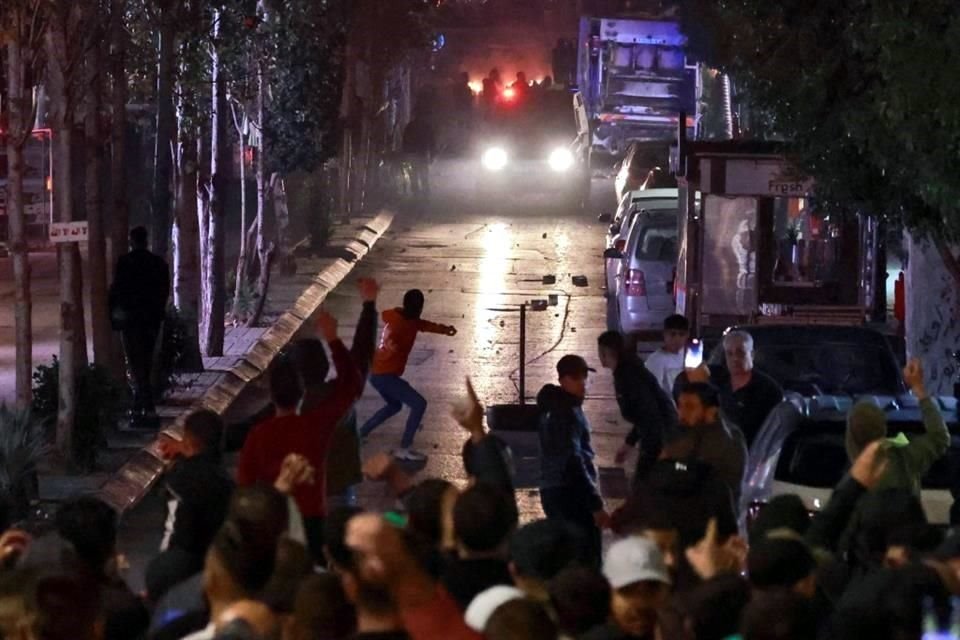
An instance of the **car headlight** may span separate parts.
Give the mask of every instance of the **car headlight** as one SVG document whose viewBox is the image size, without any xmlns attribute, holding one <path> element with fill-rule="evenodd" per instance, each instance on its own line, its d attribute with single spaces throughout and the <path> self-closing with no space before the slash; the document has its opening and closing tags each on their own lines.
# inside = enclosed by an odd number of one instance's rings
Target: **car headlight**
<svg viewBox="0 0 960 640">
<path fill-rule="evenodd" d="M 492 171 L 500 171 L 508 164 L 508 156 L 505 150 L 499 147 L 493 147 L 486 150 L 482 155 L 481 162 L 485 169 Z"/>
<path fill-rule="evenodd" d="M 567 148 L 558 148 L 552 151 L 548 159 L 549 166 L 555 171 L 560 172 L 567 171 L 574 163 L 574 156 Z"/>
</svg>

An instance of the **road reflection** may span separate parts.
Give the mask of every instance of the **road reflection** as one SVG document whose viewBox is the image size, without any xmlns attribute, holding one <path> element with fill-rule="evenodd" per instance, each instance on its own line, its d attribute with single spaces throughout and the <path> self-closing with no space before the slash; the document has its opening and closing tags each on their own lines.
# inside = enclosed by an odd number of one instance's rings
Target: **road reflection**
<svg viewBox="0 0 960 640">
<path fill-rule="evenodd" d="M 507 288 L 506 277 L 510 269 L 510 254 L 513 241 L 513 234 L 505 223 L 495 223 L 486 230 L 481 240 L 483 252 L 479 265 L 477 287 L 478 295 L 475 306 L 474 329 L 475 336 L 473 343 L 478 354 L 493 355 L 487 351 L 495 346 L 500 332 L 498 317 L 508 315 L 490 309 L 503 306 L 508 303 L 503 293 Z"/>
</svg>

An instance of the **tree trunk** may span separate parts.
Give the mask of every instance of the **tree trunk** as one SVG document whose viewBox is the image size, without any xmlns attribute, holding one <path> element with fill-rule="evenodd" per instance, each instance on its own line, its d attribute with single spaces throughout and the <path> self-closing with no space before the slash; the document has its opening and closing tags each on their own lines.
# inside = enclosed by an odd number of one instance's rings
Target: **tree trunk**
<svg viewBox="0 0 960 640">
<path fill-rule="evenodd" d="M 29 249 L 26 237 L 23 195 L 23 148 L 32 127 L 25 107 L 26 95 L 24 84 L 25 69 L 19 40 L 15 35 L 7 43 L 7 85 L 9 105 L 9 132 L 6 140 L 8 161 L 7 206 L 9 244 L 12 258 L 15 290 L 14 305 L 15 339 L 15 369 L 16 407 L 21 410 L 30 407 L 32 399 L 32 332 Z"/>
<path fill-rule="evenodd" d="M 225 187 L 228 162 L 225 135 L 227 111 L 225 85 L 218 51 L 213 46 L 211 56 L 211 79 L 213 88 L 211 110 L 211 153 L 209 204 L 209 216 L 207 224 L 205 282 L 203 294 L 203 313 L 201 329 L 201 348 L 204 355 L 210 357 L 223 355 L 225 307 L 225 227 Z M 218 38 L 220 33 L 220 14 L 214 11 L 214 39 Z"/>
<path fill-rule="evenodd" d="M 246 232 L 247 224 L 246 170 L 245 163 L 245 154 L 246 148 L 243 121 L 238 120 L 235 105 L 231 104 L 230 109 L 234 126 L 238 136 L 240 155 L 240 204 L 241 214 L 240 237 L 240 246 L 235 275 L 235 282 L 233 306 L 231 312 L 234 324 L 240 324 L 242 298 L 246 287 L 248 251 L 247 236 Z"/>
<path fill-rule="evenodd" d="M 922 361 L 930 394 L 952 395 L 954 378 L 957 374 L 957 363 L 952 354 L 960 344 L 960 281 L 953 271 L 956 259 L 952 248 L 926 236 L 908 234 L 908 264 L 906 270 L 906 328 L 907 354 L 911 357 L 919 357 Z"/>
<path fill-rule="evenodd" d="M 203 371 L 203 363 L 199 345 L 199 333 L 198 329 L 200 285 L 198 212 L 197 205 L 197 181 L 198 177 L 197 146 L 194 140 L 186 133 L 181 110 L 178 119 L 177 167 L 175 171 L 174 227 L 172 244 L 173 262 L 173 300 L 186 329 L 185 345 L 180 364 L 185 371 Z"/>
<path fill-rule="evenodd" d="M 107 367 L 111 366 L 111 360 L 113 338 L 109 315 L 107 293 L 106 230 L 104 221 L 101 185 L 103 165 L 102 140 L 100 121 L 101 81 L 101 62 L 100 47 L 96 46 L 87 58 L 87 93 L 85 123 L 86 207 L 89 230 L 88 251 L 88 264 L 90 283 L 90 296 L 94 362 Z"/>
<path fill-rule="evenodd" d="M 259 267 L 256 291 L 256 305 L 254 311 L 248 319 L 246 326 L 250 327 L 255 326 L 262 314 L 266 299 L 270 280 L 269 273 L 272 264 L 273 247 L 267 245 L 264 226 L 267 192 L 268 187 L 265 166 L 265 157 L 263 139 L 264 97 L 264 79 L 262 65 L 258 65 L 257 115 L 256 119 L 260 134 L 261 143 L 256 159 L 257 209 L 256 227 L 257 257 Z"/>
<path fill-rule="evenodd" d="M 54 144 L 53 163 L 53 188 L 55 217 L 60 223 L 73 221 L 72 194 L 72 108 L 69 84 L 72 79 L 69 75 L 71 53 L 68 48 L 68 32 L 75 16 L 71 13 L 80 9 L 67 7 L 67 16 L 53 14 L 46 36 L 48 55 L 49 92 L 53 117 L 52 135 Z M 60 336 L 59 401 L 56 429 L 56 446 L 64 460 L 73 460 L 73 434 L 76 412 L 76 379 L 81 363 L 79 342 L 82 335 L 82 301 L 78 269 L 79 251 L 76 243 L 57 245 L 60 294 Z"/>
<path fill-rule="evenodd" d="M 108 277 L 112 277 L 112 268 L 118 257 L 126 251 L 129 222 L 126 194 L 125 159 L 127 82 L 125 66 L 126 36 L 124 16 L 126 7 L 126 0 L 111 0 L 110 35 L 111 96 L 110 167 L 110 193 L 107 205 L 107 218 L 109 222 L 110 244 Z M 125 365 L 119 333 L 114 332 L 113 336 L 111 368 L 116 378 L 125 378 Z"/>
<path fill-rule="evenodd" d="M 173 141 L 175 122 L 173 91 L 175 76 L 175 58 L 176 52 L 175 33 L 174 4 L 171 0 L 164 0 L 160 5 L 160 30 L 158 52 L 156 139 L 154 154 L 154 166 L 151 201 L 152 207 L 153 251 L 166 259 L 169 249 L 172 162 L 171 151 Z"/>
</svg>

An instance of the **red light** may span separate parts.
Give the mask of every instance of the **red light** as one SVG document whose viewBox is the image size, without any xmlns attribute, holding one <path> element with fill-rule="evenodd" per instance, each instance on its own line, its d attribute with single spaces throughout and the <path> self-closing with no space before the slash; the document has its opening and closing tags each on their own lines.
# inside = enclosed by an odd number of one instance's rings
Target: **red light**
<svg viewBox="0 0 960 640">
<path fill-rule="evenodd" d="M 502 95 L 505 101 L 512 101 L 516 96 L 516 91 L 513 87 L 508 87 L 503 90 Z"/>
<path fill-rule="evenodd" d="M 625 285 L 626 283 L 626 295 L 630 297 L 645 297 L 647 294 L 646 289 L 645 276 L 642 270 L 635 269 L 631 269 L 626 272 Z"/>
</svg>

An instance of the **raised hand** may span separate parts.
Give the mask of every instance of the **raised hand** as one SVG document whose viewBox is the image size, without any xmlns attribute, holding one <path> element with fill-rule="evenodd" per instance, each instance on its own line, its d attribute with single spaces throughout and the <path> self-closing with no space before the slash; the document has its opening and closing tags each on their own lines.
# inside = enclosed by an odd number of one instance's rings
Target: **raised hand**
<svg viewBox="0 0 960 640">
<path fill-rule="evenodd" d="M 907 364 L 903 371 L 903 376 L 907 385 L 919 399 L 927 398 L 927 394 L 924 381 L 924 372 L 919 358 L 912 358 Z"/>
<path fill-rule="evenodd" d="M 360 291 L 361 297 L 364 302 L 375 302 L 379 293 L 380 287 L 377 281 L 371 278 L 362 278 L 358 280 L 358 287 Z"/>
<path fill-rule="evenodd" d="M 315 483 L 315 469 L 307 459 L 299 454 L 291 453 L 284 458 L 279 475 L 274 485 L 277 490 L 284 494 L 289 494 L 295 489 L 300 486 Z"/>
<path fill-rule="evenodd" d="M 452 410 L 452 415 L 459 424 L 472 433 L 479 429 L 482 430 L 482 425 L 484 409 L 478 398 L 469 376 L 466 380 L 467 396 L 464 400 L 454 404 Z"/>
<path fill-rule="evenodd" d="M 873 489 L 880 481 L 887 469 L 888 460 L 882 439 L 871 443 L 864 448 L 854 461 L 850 470 L 851 477 L 868 490 Z"/>
<path fill-rule="evenodd" d="M 321 310 L 317 316 L 316 323 L 316 329 L 328 343 L 338 340 L 338 323 L 336 318 L 324 310 Z"/>
</svg>

